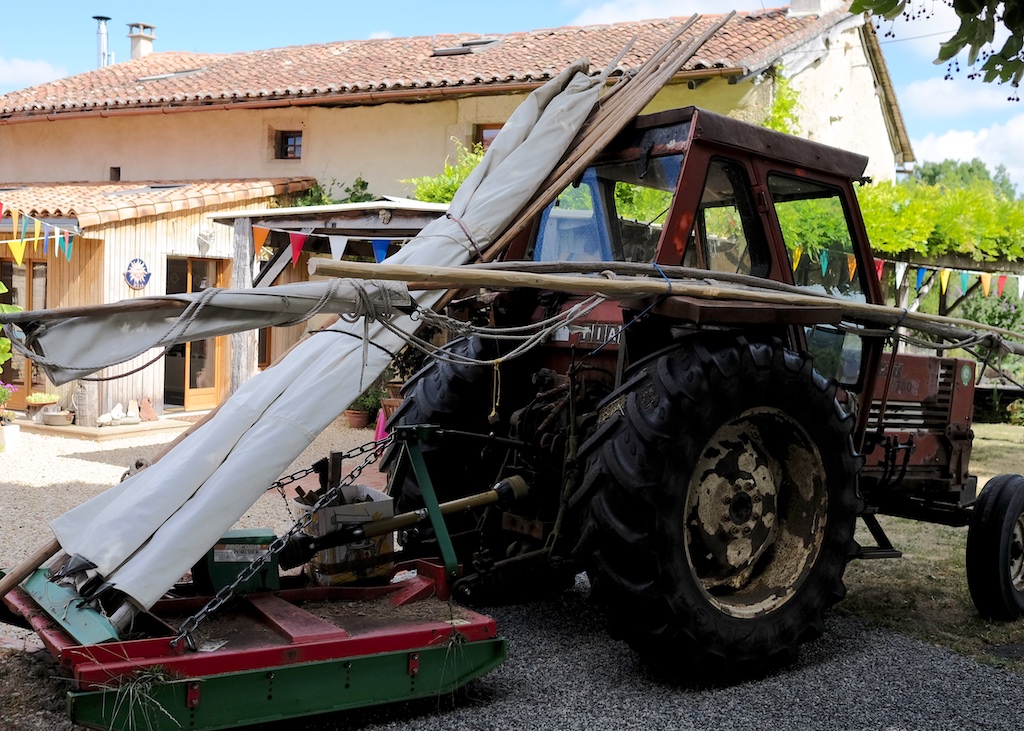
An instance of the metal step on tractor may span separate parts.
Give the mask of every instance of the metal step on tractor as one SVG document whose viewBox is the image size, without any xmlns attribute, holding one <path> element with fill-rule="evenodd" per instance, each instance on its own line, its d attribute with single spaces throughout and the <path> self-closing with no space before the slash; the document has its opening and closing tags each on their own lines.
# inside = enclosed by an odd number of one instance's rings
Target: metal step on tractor
<svg viewBox="0 0 1024 731">
<path fill-rule="evenodd" d="M 459 362 L 436 358 L 409 381 L 391 427 L 417 427 L 424 458 L 440 500 L 451 500 L 513 475 L 531 486 L 527 499 L 449 518 L 449 532 L 464 574 L 453 586 L 457 597 L 488 601 L 558 590 L 584 569 L 609 616 L 609 627 L 655 666 L 736 676 L 762 671 L 792 660 L 800 644 L 822 633 L 824 612 L 844 596 L 843 572 L 850 559 L 899 557 L 875 516 L 880 513 L 969 527 L 967 568 L 971 593 L 980 613 L 1005 620 L 1024 612 L 1024 477 L 1006 474 L 993 479 L 979 496 L 970 468 L 974 360 L 897 354 L 894 328 L 873 326 L 856 309 L 884 303 L 855 192 L 865 170 L 865 157 L 780 134 L 692 107 L 636 118 L 512 244 L 492 270 L 645 274 L 669 282 L 666 293 L 608 300 L 525 356 L 505 361 L 502 340 L 474 334 L 446 345 Z M 506 327 L 541 321 L 580 303 L 587 295 L 545 290 L 541 281 L 528 289 L 512 285 L 460 300 L 466 318 Z M 416 509 L 422 505 L 417 477 L 393 460 L 384 460 L 398 510 Z M 671 288 L 682 277 L 730 283 L 738 288 L 710 299 Z M 435 555 L 439 549 L 430 528 L 399 534 L 407 555 Z M 831 232 L 825 247 L 809 250 L 801 232 L 810 220 Z M 861 546 L 853 539 L 858 518 L 865 522 L 877 545 Z M 743 286 L 772 287 L 773 301 L 747 298 Z M 807 294 L 822 297 L 815 307 L 800 299 Z"/>
</svg>

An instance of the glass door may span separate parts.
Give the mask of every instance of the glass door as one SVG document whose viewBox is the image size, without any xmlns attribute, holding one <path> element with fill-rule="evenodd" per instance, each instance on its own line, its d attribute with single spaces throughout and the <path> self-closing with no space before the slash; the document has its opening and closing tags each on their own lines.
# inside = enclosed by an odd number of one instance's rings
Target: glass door
<svg viewBox="0 0 1024 731">
<path fill-rule="evenodd" d="M 0 279 L 6 286 L 9 291 L 0 295 L 0 303 L 16 305 L 25 310 L 42 309 L 46 307 L 46 280 L 47 266 L 45 261 L 41 260 L 24 259 L 20 266 L 12 260 L 0 260 Z M 12 358 L 0 367 L 0 381 L 14 385 L 17 389 L 7 404 L 10 408 L 25 410 L 26 400 L 31 393 L 53 391 L 55 390 L 46 377 L 42 369 L 16 351 L 12 351 Z"/>
<path fill-rule="evenodd" d="M 219 368 L 219 356 L 223 347 L 223 338 L 210 338 L 175 346 L 165 357 L 165 381 L 164 398 L 165 406 L 177 406 L 189 410 L 211 409 L 217 405 L 217 388 Z M 167 294 L 196 293 L 217 285 L 221 273 L 218 260 L 202 259 L 167 258 Z"/>
</svg>

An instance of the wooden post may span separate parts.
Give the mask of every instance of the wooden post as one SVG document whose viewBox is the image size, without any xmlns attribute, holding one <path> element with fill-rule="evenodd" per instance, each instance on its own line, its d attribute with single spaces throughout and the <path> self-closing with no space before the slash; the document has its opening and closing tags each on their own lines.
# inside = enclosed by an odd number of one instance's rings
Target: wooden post
<svg viewBox="0 0 1024 731">
<path fill-rule="evenodd" d="M 234 220 L 233 233 L 233 258 L 231 285 L 232 289 L 250 289 L 253 285 L 253 261 L 255 257 L 252 238 L 251 218 L 239 218 Z M 229 392 L 234 393 L 242 384 L 257 372 L 257 332 L 252 330 L 230 334 L 231 349 Z"/>
</svg>

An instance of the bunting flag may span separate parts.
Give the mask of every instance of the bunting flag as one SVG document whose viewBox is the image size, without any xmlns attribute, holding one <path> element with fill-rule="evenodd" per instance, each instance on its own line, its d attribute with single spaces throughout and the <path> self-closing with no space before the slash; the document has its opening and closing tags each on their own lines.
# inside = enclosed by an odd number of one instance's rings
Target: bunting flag
<svg viewBox="0 0 1024 731">
<path fill-rule="evenodd" d="M 298 262 L 304 245 L 308 237 L 308 234 L 293 231 L 288 233 L 290 242 L 292 254 L 292 266 L 295 267 Z"/>
<path fill-rule="evenodd" d="M 885 264 L 884 260 L 875 258 L 874 261 L 875 268 L 878 281 L 881 282 L 882 280 L 884 265 Z"/>
<path fill-rule="evenodd" d="M 390 244 L 390 239 L 373 239 L 371 242 L 375 260 L 378 263 L 382 262 L 387 257 Z"/>
<path fill-rule="evenodd" d="M 985 297 L 988 297 L 990 295 L 991 285 L 991 274 L 987 273 L 981 273 L 980 278 L 983 291 Z"/>
<path fill-rule="evenodd" d="M 271 229 L 253 226 L 254 254 L 254 258 L 258 259 Z"/>
<path fill-rule="evenodd" d="M 922 268 L 918 268 L 917 272 L 916 285 L 915 289 L 920 290 L 922 287 L 926 273 L 926 269 Z"/>
<path fill-rule="evenodd" d="M 856 257 L 854 254 L 847 254 L 848 281 L 852 281 L 854 277 L 857 268 Z"/>
<path fill-rule="evenodd" d="M 340 261 L 343 256 L 347 246 L 348 236 L 332 235 L 328 236 L 332 259 Z"/>
<path fill-rule="evenodd" d="M 1017 280 L 1017 293 L 1018 299 L 1024 298 L 1024 275 L 1018 275 Z"/>
<path fill-rule="evenodd" d="M 13 257 L 17 265 L 21 267 L 23 263 L 25 244 L 24 239 L 14 239 L 6 242 L 10 249 Z"/>
<path fill-rule="evenodd" d="M 895 262 L 895 274 L 896 288 L 900 290 L 909 268 L 909 264 L 906 262 Z"/>
<path fill-rule="evenodd" d="M 11 223 L 12 239 L 0 242 L 8 246 L 18 266 L 23 266 L 26 249 L 31 246 L 32 251 L 36 251 L 41 241 L 43 247 L 43 254 L 48 256 L 51 239 L 57 248 L 57 254 L 64 250 L 70 262 L 73 243 L 73 232 L 64 230 L 26 214 L 0 201 L 0 219 L 6 212 L 10 217 Z"/>
<path fill-rule="evenodd" d="M 792 263 L 792 270 L 795 272 L 798 267 L 804 250 L 800 247 L 795 247 L 793 252 Z"/>
<path fill-rule="evenodd" d="M 997 295 L 1002 298 L 1007 279 L 1007 275 L 999 275 L 997 281 Z"/>
<path fill-rule="evenodd" d="M 968 290 L 969 286 L 969 272 L 965 271 L 961 271 L 960 275 L 961 293 L 965 294 Z"/>
<path fill-rule="evenodd" d="M 951 273 L 950 269 L 942 268 L 939 271 L 940 284 L 942 293 L 946 292 Z"/>
</svg>

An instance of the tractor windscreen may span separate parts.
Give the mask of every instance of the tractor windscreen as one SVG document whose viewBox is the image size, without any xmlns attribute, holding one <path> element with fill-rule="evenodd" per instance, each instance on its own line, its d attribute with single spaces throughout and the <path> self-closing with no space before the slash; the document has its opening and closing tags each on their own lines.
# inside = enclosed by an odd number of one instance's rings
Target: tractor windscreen
<svg viewBox="0 0 1024 731">
<path fill-rule="evenodd" d="M 566 188 L 542 214 L 539 231 L 532 256 L 535 261 L 615 261 L 648 262 L 653 261 L 679 176 L 683 155 L 673 155 L 634 161 L 609 163 L 588 168 L 578 181 Z"/>
</svg>

